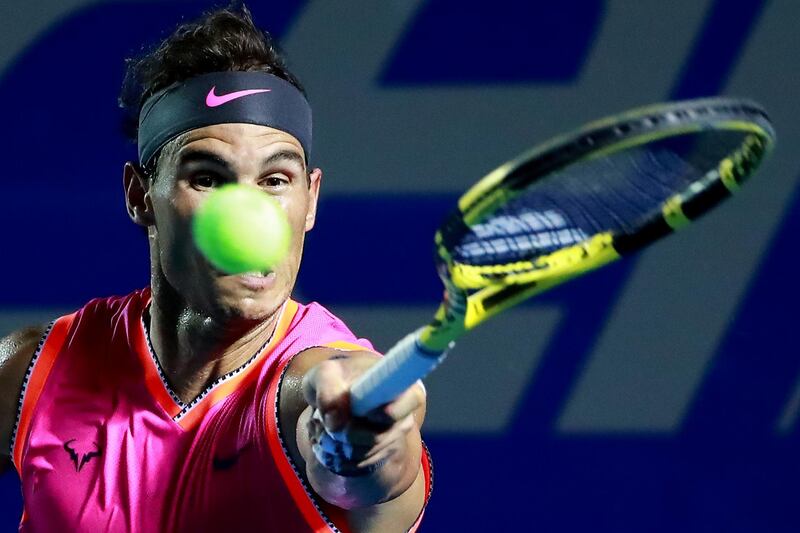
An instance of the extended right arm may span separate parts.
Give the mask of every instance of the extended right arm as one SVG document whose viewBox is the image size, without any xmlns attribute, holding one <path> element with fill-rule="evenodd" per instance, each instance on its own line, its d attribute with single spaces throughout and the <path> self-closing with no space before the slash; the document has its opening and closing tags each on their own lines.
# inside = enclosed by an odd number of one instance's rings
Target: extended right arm
<svg viewBox="0 0 800 533">
<path fill-rule="evenodd" d="M 36 326 L 22 329 L 0 339 L 0 474 L 11 466 L 9 447 L 17 413 L 18 405 L 25 374 L 38 345 L 46 330 L 46 326 Z"/>
</svg>

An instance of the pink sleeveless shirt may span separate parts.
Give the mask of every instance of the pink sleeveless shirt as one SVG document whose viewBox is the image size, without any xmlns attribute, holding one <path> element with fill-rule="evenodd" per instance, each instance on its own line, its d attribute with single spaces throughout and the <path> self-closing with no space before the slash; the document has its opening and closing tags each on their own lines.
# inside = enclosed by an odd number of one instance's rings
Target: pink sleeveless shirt
<svg viewBox="0 0 800 533">
<path fill-rule="evenodd" d="M 284 446 L 276 414 L 281 375 L 294 355 L 309 347 L 326 346 L 344 350 L 373 349 L 368 340 L 356 339 L 343 323 L 318 304 L 302 305 L 290 300 L 285 304 L 272 339 L 242 367 L 220 378 L 190 404 L 183 404 L 170 389 L 149 346 L 141 318 L 151 296 L 146 289 L 121 298 L 94 300 L 77 312 L 56 320 L 39 346 L 27 373 L 12 444 L 13 461 L 22 481 L 24 509 L 20 532 L 80 531 L 143 532 L 214 531 L 347 531 L 342 511 L 315 497 L 300 477 Z M 429 495 L 431 485 L 430 458 L 423 452 L 422 463 Z"/>
</svg>

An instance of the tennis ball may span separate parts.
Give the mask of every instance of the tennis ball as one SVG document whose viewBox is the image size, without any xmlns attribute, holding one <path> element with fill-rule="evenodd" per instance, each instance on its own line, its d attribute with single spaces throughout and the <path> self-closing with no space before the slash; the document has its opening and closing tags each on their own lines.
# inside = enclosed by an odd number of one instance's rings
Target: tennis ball
<svg viewBox="0 0 800 533">
<path fill-rule="evenodd" d="M 267 271 L 283 259 L 288 252 L 291 232 L 285 213 L 276 200 L 258 189 L 237 185 L 226 185 L 212 192 L 197 210 L 193 222 L 193 235 L 197 246 L 213 266 L 229 274 Z"/>
</svg>

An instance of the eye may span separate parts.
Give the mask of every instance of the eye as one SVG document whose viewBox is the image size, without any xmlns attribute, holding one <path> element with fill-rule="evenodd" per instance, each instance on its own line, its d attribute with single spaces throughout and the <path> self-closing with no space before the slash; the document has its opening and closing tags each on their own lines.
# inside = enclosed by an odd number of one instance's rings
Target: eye
<svg viewBox="0 0 800 533">
<path fill-rule="evenodd" d="M 210 189 L 215 187 L 220 184 L 220 179 L 215 175 L 207 173 L 200 174 L 196 174 L 191 177 L 190 182 L 192 186 L 198 189 Z"/>
<path fill-rule="evenodd" d="M 277 188 L 281 188 L 286 186 L 291 182 L 288 178 L 282 175 L 277 174 L 266 177 L 262 182 L 262 185 L 267 188 L 271 188 L 272 189 Z"/>
</svg>

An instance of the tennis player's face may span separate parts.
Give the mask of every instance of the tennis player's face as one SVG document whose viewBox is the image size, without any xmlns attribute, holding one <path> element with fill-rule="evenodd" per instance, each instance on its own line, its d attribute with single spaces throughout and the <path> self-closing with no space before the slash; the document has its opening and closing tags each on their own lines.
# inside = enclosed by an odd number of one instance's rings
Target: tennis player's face
<svg viewBox="0 0 800 533">
<path fill-rule="evenodd" d="M 314 169 L 307 177 L 303 148 L 293 136 L 272 128 L 247 124 L 222 124 L 194 130 L 179 138 L 174 149 L 166 151 L 150 191 L 155 224 L 149 227 L 152 266 L 163 272 L 163 277 L 193 309 L 221 319 L 241 318 L 251 320 L 261 320 L 275 313 L 289 296 L 295 282 L 301 259 L 305 232 L 311 229 L 314 223 L 321 173 L 319 169 Z M 260 189 L 275 198 L 286 212 L 292 232 L 290 250 L 286 257 L 269 272 L 250 273 L 243 275 L 227 275 L 213 268 L 195 246 L 191 230 L 191 224 L 194 213 L 211 192 L 223 185 L 235 183 Z"/>
</svg>

